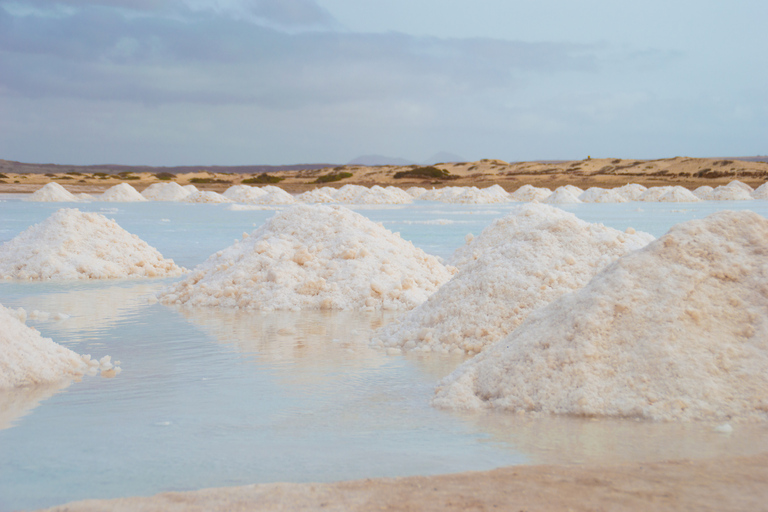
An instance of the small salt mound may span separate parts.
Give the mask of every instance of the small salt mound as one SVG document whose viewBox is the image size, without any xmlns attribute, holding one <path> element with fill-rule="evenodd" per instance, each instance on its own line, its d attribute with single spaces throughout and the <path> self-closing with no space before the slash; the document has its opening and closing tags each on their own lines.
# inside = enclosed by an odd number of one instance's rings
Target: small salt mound
<svg viewBox="0 0 768 512">
<path fill-rule="evenodd" d="M 159 252 L 134 235 L 121 228 L 116 222 L 96 213 L 83 213 L 76 209 L 61 209 L 42 222 L 30 227 L 11 240 L 0 246 L 0 278 L 9 279 L 41 280 L 54 279 L 96 279 L 175 276 L 183 271 L 169 259 L 164 259 Z"/>
<path fill-rule="evenodd" d="M 465 189 L 465 187 L 458 187 L 449 186 L 437 189 L 434 188 L 424 193 L 419 199 L 433 201 L 450 202 L 451 198 L 460 195 Z"/>
<path fill-rule="evenodd" d="M 413 197 L 401 188 L 393 186 L 387 186 L 386 190 L 399 202 L 395 204 L 409 204 L 413 202 Z"/>
<path fill-rule="evenodd" d="M 322 187 L 301 193 L 296 197 L 296 201 L 302 203 L 331 203 L 335 202 L 334 195 L 336 190 L 330 187 Z"/>
<path fill-rule="evenodd" d="M 751 193 L 744 189 L 741 185 L 747 186 L 742 183 L 735 181 L 723 186 L 719 186 L 714 189 L 712 193 L 711 199 L 716 201 L 731 200 L 749 200 L 753 199 Z"/>
<path fill-rule="evenodd" d="M 655 238 L 646 233 L 626 233 L 598 224 L 590 224 L 571 214 L 550 206 L 535 203 L 519 206 L 506 216 L 497 220 L 457 253 L 455 260 L 460 266 L 460 272 L 420 306 L 376 333 L 373 344 L 410 350 L 477 353 L 514 330 L 529 313 L 566 293 L 582 287 L 601 269 L 624 254 L 643 247 Z"/>
<path fill-rule="evenodd" d="M 681 186 L 675 186 L 659 198 L 659 202 L 697 202 L 701 200 L 689 190 Z"/>
<path fill-rule="evenodd" d="M 567 190 L 572 193 L 572 194 L 578 198 L 579 195 L 584 192 L 584 190 L 576 186 L 568 184 L 561 187 Z"/>
<path fill-rule="evenodd" d="M 348 201 L 343 201 L 351 204 L 405 204 L 412 203 L 413 199 L 410 195 L 403 193 L 397 193 L 379 186 L 375 185 L 369 189 L 362 187 L 365 190 L 355 195 Z"/>
<path fill-rule="evenodd" d="M 99 197 L 98 201 L 117 202 L 138 202 L 147 201 L 147 199 L 143 196 L 133 187 L 126 183 L 121 183 L 108 189 Z"/>
<path fill-rule="evenodd" d="M 27 201 L 48 202 L 78 202 L 77 197 L 72 194 L 59 184 L 54 182 L 50 182 L 33 193 L 26 199 Z"/>
<path fill-rule="evenodd" d="M 712 192 L 714 191 L 713 187 L 709 186 L 700 186 L 693 191 L 693 194 L 700 199 L 705 201 L 712 200 Z"/>
<path fill-rule="evenodd" d="M 668 186 L 663 186 L 659 187 L 651 187 L 641 194 L 637 200 L 647 202 L 658 202 L 663 195 L 670 191 L 674 187 Z"/>
<path fill-rule="evenodd" d="M 413 199 L 421 199 L 421 196 L 427 192 L 427 189 L 420 187 L 415 186 L 407 189 L 406 192 L 410 195 L 411 195 Z"/>
<path fill-rule="evenodd" d="M 552 192 L 548 189 L 535 187 L 527 184 L 518 189 L 510 195 L 510 200 L 523 202 L 542 201 L 551 195 Z"/>
<path fill-rule="evenodd" d="M 226 198 L 234 202 L 245 203 L 249 203 L 268 193 L 260 188 L 247 185 L 233 185 L 226 190 L 222 195 Z"/>
<path fill-rule="evenodd" d="M 439 199 L 443 202 L 461 204 L 492 204 L 506 202 L 510 202 L 510 195 L 501 186 L 495 185 L 486 189 L 480 189 L 476 187 L 464 187 L 462 192 L 457 195 L 451 194 L 444 199 Z"/>
<path fill-rule="evenodd" d="M 613 190 L 623 196 L 628 201 L 638 201 L 640 197 L 647 189 L 645 186 L 635 183 L 631 183 L 614 189 Z"/>
<path fill-rule="evenodd" d="M 262 195 L 248 202 L 252 204 L 277 205 L 296 204 L 296 199 L 292 195 L 278 187 L 269 185 L 262 187 L 263 195 Z"/>
<path fill-rule="evenodd" d="M 627 199 L 621 194 L 611 189 L 604 189 L 597 187 L 591 187 L 579 196 L 579 198 L 582 202 L 593 203 L 622 203 L 627 202 Z"/>
<path fill-rule="evenodd" d="M 768 199 L 768 183 L 763 183 L 765 184 L 760 185 L 752 194 L 753 199 Z"/>
<path fill-rule="evenodd" d="M 54 383 L 84 375 L 89 367 L 85 360 L 78 354 L 54 342 L 50 339 L 42 337 L 38 331 L 27 326 L 18 318 L 18 314 L 7 309 L 0 304 L 0 390 L 25 386 Z"/>
<path fill-rule="evenodd" d="M 729 182 L 727 186 L 733 188 L 738 188 L 742 190 L 751 194 L 754 190 L 748 185 L 738 180 L 734 180 L 730 182 Z"/>
<path fill-rule="evenodd" d="M 642 249 L 625 256 L 596 276 L 585 288 L 567 295 L 530 315 L 525 323 L 510 335 L 466 363 L 441 382 L 433 405 L 468 409 L 487 408 L 587 416 L 637 417 L 658 420 L 701 420 L 768 419 L 768 322 L 765 315 L 768 305 L 765 284 L 768 280 L 768 220 L 753 212 L 723 212 L 675 226 L 666 235 Z"/>
<path fill-rule="evenodd" d="M 180 201 L 186 197 L 191 192 L 174 182 L 168 183 L 155 183 L 146 188 L 141 194 L 145 199 L 153 201 Z"/>
<path fill-rule="evenodd" d="M 193 192 L 184 197 L 181 201 L 189 203 L 211 203 L 215 204 L 224 203 L 231 203 L 233 201 L 213 191 L 196 191 L 198 192 Z"/>
<path fill-rule="evenodd" d="M 583 202 L 568 189 L 564 186 L 558 188 L 548 197 L 542 203 L 553 204 L 575 204 Z"/>
<path fill-rule="evenodd" d="M 186 279 L 160 293 L 160 301 L 167 304 L 270 310 L 332 309 L 342 310 L 408 310 L 421 303 L 451 276 L 451 272 L 437 260 L 383 227 L 358 214 L 340 206 L 312 205 L 298 205 L 278 213 L 245 239 L 213 255 Z"/>
</svg>

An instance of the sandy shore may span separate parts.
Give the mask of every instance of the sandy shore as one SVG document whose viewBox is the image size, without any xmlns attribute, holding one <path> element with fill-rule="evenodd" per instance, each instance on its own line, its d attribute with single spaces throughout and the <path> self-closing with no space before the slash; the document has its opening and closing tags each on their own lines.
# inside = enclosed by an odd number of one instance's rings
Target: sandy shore
<svg viewBox="0 0 768 512">
<path fill-rule="evenodd" d="M 297 193 L 323 186 L 340 187 L 347 184 L 411 187 L 476 186 L 481 188 L 497 184 L 511 192 L 526 184 L 554 189 L 570 183 L 584 189 L 594 186 L 612 188 L 635 182 L 647 186 L 680 185 L 693 189 L 703 185 L 718 186 L 737 179 L 755 188 L 768 180 L 768 162 L 755 161 L 676 157 L 658 160 L 640 160 L 597 158 L 566 162 L 519 162 L 513 163 L 489 159 L 472 162 L 436 164 L 434 167 L 447 173 L 443 178 L 407 177 L 396 178 L 397 173 L 413 170 L 414 166 L 399 167 L 395 166 L 339 166 L 331 168 L 279 171 L 268 173 L 276 180 L 275 184 L 289 192 Z M 264 175 L 259 173 L 198 171 L 174 174 L 157 168 L 138 167 L 133 170 L 120 170 L 127 166 L 114 166 L 102 169 L 97 166 L 38 165 L 0 160 L 0 193 L 32 192 L 49 181 L 55 181 L 74 193 L 99 193 L 121 182 L 129 183 L 140 191 L 154 183 L 174 181 L 182 185 L 193 184 L 200 189 L 222 191 L 233 185 L 245 183 L 258 186 L 268 184 L 248 182 Z M 318 183 L 323 177 L 343 174 L 343 178 L 336 182 Z"/>
<path fill-rule="evenodd" d="M 138 497 L 109 500 L 86 500 L 48 509 L 61 512 L 92 512 L 108 510 L 115 512 L 234 511 L 440 511 L 494 510 L 515 511 L 635 511 L 658 510 L 723 511 L 755 511 L 768 509 L 768 452 L 753 456 L 721 459 L 672 461 L 601 466 L 516 466 L 487 471 L 425 477 L 362 480 L 327 484 L 267 484 L 159 494 L 153 497 Z"/>
</svg>

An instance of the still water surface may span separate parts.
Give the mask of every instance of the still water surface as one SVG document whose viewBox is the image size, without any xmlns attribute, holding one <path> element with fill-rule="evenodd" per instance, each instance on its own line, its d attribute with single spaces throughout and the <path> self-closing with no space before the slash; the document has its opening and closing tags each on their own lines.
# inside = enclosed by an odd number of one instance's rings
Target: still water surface
<svg viewBox="0 0 768 512">
<path fill-rule="evenodd" d="M 389 355 L 366 346 L 371 332 L 393 318 L 384 314 L 342 313 L 250 313 L 170 308 L 148 300 L 170 280 L 50 283 L 0 282 L 0 304 L 71 316 L 63 321 L 28 321 L 47 336 L 75 351 L 119 360 L 124 371 L 114 379 L 88 378 L 64 388 L 0 394 L 0 511 L 44 507 L 76 499 L 155 494 L 162 491 L 280 481 L 305 482 L 478 470 L 521 463 L 579 463 L 745 454 L 768 449 L 768 429 L 761 425 L 739 425 L 729 436 L 712 431 L 712 425 L 522 417 L 503 414 L 459 414 L 436 410 L 428 405 L 435 383 L 463 360 L 457 357 Z M 229 211 L 225 205 L 93 203 L 75 205 L 83 211 L 100 211 L 189 269 L 263 223 L 273 211 Z M 413 205 L 356 209 L 432 254 L 447 257 L 462 244 L 467 233 L 477 234 L 494 219 L 508 212 L 512 205 L 471 206 L 418 203 Z M 750 209 L 768 217 L 768 201 L 745 202 L 588 204 L 565 207 L 583 219 L 623 229 L 630 226 L 660 236 L 675 223 L 704 216 L 719 209 Z M 26 203 L 8 195 L 0 197 L 0 244 L 63 206 L 51 203 Z"/>
</svg>

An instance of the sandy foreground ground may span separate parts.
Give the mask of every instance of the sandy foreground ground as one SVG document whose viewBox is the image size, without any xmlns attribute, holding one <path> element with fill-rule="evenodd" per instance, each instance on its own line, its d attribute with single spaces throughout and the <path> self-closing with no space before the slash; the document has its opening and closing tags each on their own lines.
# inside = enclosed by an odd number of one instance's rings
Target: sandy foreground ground
<svg viewBox="0 0 768 512">
<path fill-rule="evenodd" d="M 485 472 L 471 472 L 447 475 L 390 479 L 373 479 L 323 484 L 267 484 L 159 494 L 153 497 L 138 497 L 109 500 L 89 500 L 72 503 L 47 510 L 78 512 L 113 511 L 117 512 L 234 511 L 502 511 L 644 511 L 648 510 L 703 511 L 753 511 L 768 510 L 768 452 L 753 456 L 721 459 L 672 461 L 601 466 L 512 466 Z"/>
<path fill-rule="evenodd" d="M 472 162 L 437 164 L 433 166 L 448 173 L 444 179 L 426 179 L 422 177 L 395 178 L 398 172 L 413 170 L 414 166 L 340 166 L 317 169 L 275 171 L 267 174 L 280 180 L 276 185 L 293 194 L 323 186 L 341 187 L 346 184 L 410 187 L 478 186 L 482 188 L 497 184 L 511 192 L 526 184 L 554 189 L 570 183 L 584 189 L 594 186 L 612 188 L 631 183 L 638 183 L 647 186 L 681 185 L 691 189 L 704 185 L 716 187 L 737 179 L 755 188 L 768 180 L 768 162 L 720 159 L 676 157 L 658 160 L 638 160 L 598 158 L 566 162 L 524 162 L 510 163 L 499 160 L 488 159 Z M 177 168 L 157 168 L 118 166 L 77 166 L 29 164 L 0 160 L 0 193 L 33 192 L 46 183 L 55 181 L 74 193 L 97 193 L 122 182 L 129 183 L 140 191 L 154 183 L 174 181 L 182 185 L 193 184 L 200 189 L 222 191 L 233 185 L 245 183 L 257 186 L 270 183 L 251 183 L 247 181 L 264 174 L 243 172 L 243 168 L 233 168 L 238 172 L 214 172 L 206 170 L 172 173 Z M 345 173 L 352 175 L 335 182 L 317 183 L 318 178 Z"/>
</svg>

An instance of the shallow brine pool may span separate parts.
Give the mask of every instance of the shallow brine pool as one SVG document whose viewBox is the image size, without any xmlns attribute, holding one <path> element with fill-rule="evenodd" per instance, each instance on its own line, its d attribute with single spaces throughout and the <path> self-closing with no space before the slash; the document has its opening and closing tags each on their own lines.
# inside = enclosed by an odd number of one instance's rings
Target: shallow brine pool
<svg viewBox="0 0 768 512">
<path fill-rule="evenodd" d="M 60 320 L 31 319 L 26 322 L 73 351 L 120 360 L 123 372 L 114 379 L 87 377 L 62 389 L 39 389 L 0 394 L 0 510 L 44 507 L 77 499 L 156 494 L 163 491 L 281 481 L 306 482 L 479 470 L 510 464 L 606 462 L 746 454 L 768 449 L 768 429 L 762 425 L 735 425 L 732 433 L 716 432 L 710 424 L 662 424 L 624 420 L 591 420 L 528 417 L 503 414 L 456 414 L 429 407 L 434 385 L 464 359 L 433 354 L 392 356 L 366 346 L 370 332 L 392 319 L 391 314 L 339 313 L 253 313 L 169 308 L 148 299 L 171 280 L 131 281 L 46 283 L 0 282 L 0 304 L 70 317 Z M 169 203 L 29 203 L 9 194 L 0 197 L 0 244 L 64 206 L 103 213 L 188 269 L 262 224 L 273 211 L 231 211 L 224 205 Z M 463 244 L 467 232 L 477 234 L 495 218 L 503 216 L 514 204 L 479 206 L 419 202 L 406 206 L 353 208 L 433 254 L 446 257 Z M 724 209 L 749 209 L 768 217 L 768 201 L 739 202 L 584 204 L 563 207 L 585 220 L 624 229 L 630 226 L 660 236 L 674 224 Z"/>
</svg>

